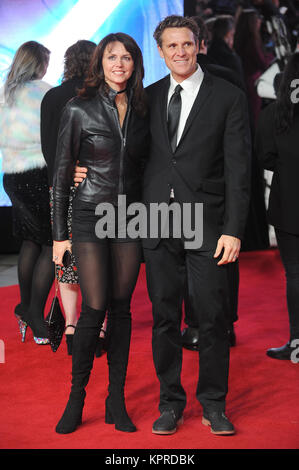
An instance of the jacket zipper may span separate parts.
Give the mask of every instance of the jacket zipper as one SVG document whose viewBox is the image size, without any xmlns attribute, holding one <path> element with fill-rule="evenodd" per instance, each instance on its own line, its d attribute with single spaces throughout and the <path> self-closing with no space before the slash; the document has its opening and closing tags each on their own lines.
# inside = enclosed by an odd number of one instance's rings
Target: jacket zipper
<svg viewBox="0 0 299 470">
<path fill-rule="evenodd" d="M 121 139 L 122 145 L 120 157 L 120 167 L 119 184 L 119 188 L 118 192 L 119 194 L 123 194 L 124 188 L 124 174 L 123 176 L 124 170 L 124 158 L 126 146 L 126 141 L 128 125 L 131 110 L 130 106 L 127 111 L 127 115 L 125 117 L 125 122 L 124 135 L 123 133 L 120 124 L 117 110 L 114 106 L 114 112 L 117 123 L 118 128 Z"/>
</svg>

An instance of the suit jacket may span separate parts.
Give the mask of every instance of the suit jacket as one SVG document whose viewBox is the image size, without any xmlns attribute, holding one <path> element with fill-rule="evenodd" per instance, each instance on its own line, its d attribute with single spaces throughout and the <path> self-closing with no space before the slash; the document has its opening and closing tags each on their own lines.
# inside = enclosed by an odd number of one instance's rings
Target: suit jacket
<svg viewBox="0 0 299 470">
<path fill-rule="evenodd" d="M 246 92 L 246 88 L 244 78 L 238 74 L 235 73 L 232 69 L 213 63 L 210 58 L 206 55 L 201 53 L 197 55 L 197 61 L 202 69 L 209 72 L 211 74 L 217 76 L 226 80 Z"/>
<path fill-rule="evenodd" d="M 245 84 L 243 71 L 242 64 L 240 57 L 229 47 L 223 39 L 218 38 L 214 38 L 209 46 L 207 55 L 210 60 L 216 64 L 231 69 L 239 80 Z"/>
<path fill-rule="evenodd" d="M 270 224 L 283 231 L 294 234 L 299 234 L 299 223 L 298 202 L 299 194 L 298 177 L 299 169 L 298 146 L 299 122 L 299 105 L 295 105 L 294 121 L 289 131 L 278 134 L 275 128 L 275 115 L 276 103 L 271 103 L 261 112 L 258 123 L 255 139 L 255 149 L 259 160 L 262 167 L 273 172 L 269 201 L 268 214 L 268 220 Z"/>
<path fill-rule="evenodd" d="M 167 99 L 170 80 L 169 76 L 162 79 L 147 88 L 150 106 L 150 121 L 151 143 L 150 152 L 144 175 L 143 198 L 146 205 L 153 203 L 169 202 L 170 188 L 174 188 L 175 198 L 179 203 L 192 202 L 203 202 L 203 244 L 200 250 L 214 250 L 220 234 L 225 234 L 242 238 L 246 221 L 250 195 L 250 136 L 246 98 L 243 92 L 228 82 L 205 72 L 203 81 L 186 123 L 181 139 L 174 154 L 169 143 L 167 127 Z M 146 238 L 143 247 L 153 249 L 158 245 L 159 238 Z"/>
</svg>

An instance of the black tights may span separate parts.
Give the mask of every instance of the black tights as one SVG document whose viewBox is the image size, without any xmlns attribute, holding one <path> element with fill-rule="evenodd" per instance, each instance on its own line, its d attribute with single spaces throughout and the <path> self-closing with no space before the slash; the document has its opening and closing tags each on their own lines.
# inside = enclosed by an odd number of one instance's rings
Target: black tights
<svg viewBox="0 0 299 470">
<path fill-rule="evenodd" d="M 18 260 L 18 277 L 20 290 L 21 302 L 19 310 L 23 319 L 27 322 L 32 329 L 35 336 L 40 337 L 47 337 L 47 331 L 44 322 L 44 309 L 47 299 L 50 290 L 55 276 L 54 265 L 52 261 L 52 246 L 41 245 L 29 240 L 24 240 L 21 247 Z"/>
<path fill-rule="evenodd" d="M 125 304 L 128 312 L 130 309 L 130 302 L 136 283 L 139 271 L 141 259 L 141 242 L 109 242 L 105 243 L 87 242 L 79 242 L 73 241 L 73 250 L 78 268 L 79 280 L 82 296 L 82 303 L 93 309 L 103 311 L 108 309 L 113 305 L 117 303 Z"/>
</svg>

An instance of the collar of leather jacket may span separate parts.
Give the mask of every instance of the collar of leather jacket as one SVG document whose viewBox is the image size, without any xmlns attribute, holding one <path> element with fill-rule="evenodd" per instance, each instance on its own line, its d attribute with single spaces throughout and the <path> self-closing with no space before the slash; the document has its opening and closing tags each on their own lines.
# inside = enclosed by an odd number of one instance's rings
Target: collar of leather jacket
<svg viewBox="0 0 299 470">
<path fill-rule="evenodd" d="M 115 99 L 118 93 L 110 87 L 109 86 L 108 93 L 104 90 L 99 90 L 99 94 L 102 99 L 108 104 L 114 107 L 115 107 Z M 131 103 L 133 94 L 133 90 L 132 88 L 128 88 L 127 92 L 128 102 L 128 107 Z"/>
</svg>

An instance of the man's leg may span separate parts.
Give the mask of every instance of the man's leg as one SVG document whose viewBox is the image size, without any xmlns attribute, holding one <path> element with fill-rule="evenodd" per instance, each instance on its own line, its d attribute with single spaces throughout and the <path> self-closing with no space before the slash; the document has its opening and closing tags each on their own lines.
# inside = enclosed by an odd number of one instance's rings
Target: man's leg
<svg viewBox="0 0 299 470">
<path fill-rule="evenodd" d="M 217 261 L 213 257 L 213 253 L 203 252 L 188 250 L 186 256 L 186 262 L 190 296 L 198 322 L 199 328 L 200 354 L 200 373 L 197 392 L 197 397 L 204 409 L 225 411 L 225 399 L 227 392 L 229 357 L 229 346 L 227 329 L 228 321 L 228 265 L 217 266 Z"/>
<path fill-rule="evenodd" d="M 228 322 L 228 333 L 230 346 L 235 346 L 236 342 L 236 337 L 234 329 L 234 324 L 238 319 L 238 308 L 239 286 L 239 265 L 237 260 L 236 262 L 228 264 L 227 268 L 228 270 L 228 286 L 229 290 L 228 293 L 229 299 Z M 184 321 L 188 327 L 182 330 L 183 345 L 186 349 L 195 350 L 199 350 L 199 337 L 197 321 L 197 316 L 194 311 L 194 308 L 190 299 L 189 292 L 188 281 L 186 281 L 185 293 L 184 295 L 185 317 Z"/>
<path fill-rule="evenodd" d="M 186 404 L 186 395 L 181 383 L 182 347 L 182 343 L 180 327 L 181 323 L 181 310 L 184 286 L 185 273 L 183 244 L 177 239 L 163 239 L 155 250 L 144 249 L 148 290 L 153 310 L 153 333 L 152 337 L 153 357 L 157 375 L 160 382 L 160 402 L 159 409 L 162 414 L 164 410 L 173 409 L 179 417 L 182 413 Z"/>
<path fill-rule="evenodd" d="M 196 395 L 203 408 L 203 424 L 211 426 L 211 432 L 217 434 L 234 434 L 235 429 L 224 414 L 228 384 L 229 357 L 228 318 L 229 301 L 228 296 L 228 265 L 218 266 L 212 252 L 199 252 L 188 250 L 186 254 L 186 265 L 191 299 L 198 317 L 200 352 L 198 388 Z"/>
</svg>

